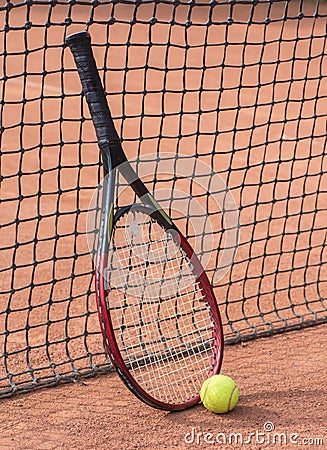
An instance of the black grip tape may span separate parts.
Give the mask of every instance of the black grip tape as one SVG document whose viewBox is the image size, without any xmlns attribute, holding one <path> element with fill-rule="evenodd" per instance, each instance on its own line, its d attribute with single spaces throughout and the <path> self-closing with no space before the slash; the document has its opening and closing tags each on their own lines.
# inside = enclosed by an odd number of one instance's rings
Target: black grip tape
<svg viewBox="0 0 327 450">
<path fill-rule="evenodd" d="M 103 88 L 101 82 L 92 50 L 91 45 L 91 38 L 89 32 L 80 32 L 71 35 L 66 38 L 65 42 L 72 52 L 80 79 L 82 85 L 82 89 L 88 105 L 95 129 L 99 146 L 102 151 L 104 157 L 110 146 L 120 146 L 120 139 L 115 129 L 114 125 Z"/>
</svg>

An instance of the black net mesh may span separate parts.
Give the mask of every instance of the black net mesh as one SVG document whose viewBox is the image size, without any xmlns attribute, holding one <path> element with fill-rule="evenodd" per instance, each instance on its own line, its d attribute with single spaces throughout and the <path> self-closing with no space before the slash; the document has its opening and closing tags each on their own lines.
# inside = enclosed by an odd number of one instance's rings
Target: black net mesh
<svg viewBox="0 0 327 450">
<path fill-rule="evenodd" d="M 94 52 L 116 125 L 129 158 L 134 159 L 141 175 L 196 249 L 213 284 L 223 318 L 226 343 L 325 321 L 327 286 L 326 213 L 327 208 L 326 139 L 327 93 L 327 4 L 322 1 L 99 1 L 15 0 L 2 2 L 0 8 L 0 162 L 1 166 L 0 235 L 0 395 L 110 370 L 111 366 L 104 352 L 96 311 L 91 259 L 87 242 L 87 216 L 92 196 L 101 179 L 101 167 L 94 132 L 71 56 L 63 44 L 66 35 L 86 29 L 91 33 Z M 228 247 L 227 228 L 239 231 L 239 245 L 231 265 L 223 259 L 221 249 Z M 232 198 L 237 208 L 240 221 L 226 227 L 224 216 L 234 209 Z M 221 184 L 211 184 L 212 170 L 220 175 Z M 129 195 L 122 192 L 117 204 L 125 205 Z M 118 188 L 124 188 L 124 181 L 119 179 Z"/>
</svg>

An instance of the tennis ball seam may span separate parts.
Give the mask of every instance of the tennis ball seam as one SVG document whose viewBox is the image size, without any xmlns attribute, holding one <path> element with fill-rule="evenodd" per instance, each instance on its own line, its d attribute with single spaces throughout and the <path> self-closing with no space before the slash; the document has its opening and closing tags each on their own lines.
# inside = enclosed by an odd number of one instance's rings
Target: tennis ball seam
<svg viewBox="0 0 327 450">
<path fill-rule="evenodd" d="M 237 387 L 235 384 L 229 398 L 228 407 L 227 411 L 229 412 L 231 409 L 230 410 L 231 403 L 234 393 L 237 388 Z"/>
<path fill-rule="evenodd" d="M 212 381 L 212 377 L 211 376 L 208 380 L 208 382 L 206 384 L 205 389 L 203 395 L 203 405 L 205 402 L 206 394 L 209 387 L 209 385 Z"/>
</svg>

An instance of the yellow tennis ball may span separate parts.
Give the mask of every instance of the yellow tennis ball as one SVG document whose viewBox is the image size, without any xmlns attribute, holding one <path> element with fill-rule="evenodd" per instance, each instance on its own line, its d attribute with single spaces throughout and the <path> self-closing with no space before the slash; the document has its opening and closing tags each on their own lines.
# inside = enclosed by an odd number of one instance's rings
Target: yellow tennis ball
<svg viewBox="0 0 327 450">
<path fill-rule="evenodd" d="M 201 389 L 200 396 L 202 402 L 205 407 L 209 410 L 215 413 L 226 413 L 234 409 L 238 401 L 239 395 L 239 391 L 233 379 L 227 376 L 223 375 L 214 375 L 206 380 L 203 384 Z"/>
</svg>

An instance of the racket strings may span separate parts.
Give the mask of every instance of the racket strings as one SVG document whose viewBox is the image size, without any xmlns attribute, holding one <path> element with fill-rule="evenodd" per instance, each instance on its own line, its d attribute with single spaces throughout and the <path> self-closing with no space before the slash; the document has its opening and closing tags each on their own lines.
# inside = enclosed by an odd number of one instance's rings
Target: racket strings
<svg viewBox="0 0 327 450">
<path fill-rule="evenodd" d="M 133 212 L 122 218 L 114 228 L 108 260 L 107 283 L 111 320 L 116 331 L 116 340 L 125 362 L 134 378 L 146 391 L 159 400 L 171 403 L 183 402 L 197 394 L 210 369 L 214 336 L 211 316 L 202 287 L 193 273 L 193 268 L 190 260 L 172 233 L 166 231 L 150 217 L 140 212 Z"/>
<path fill-rule="evenodd" d="M 188 286 L 193 284 L 194 276 L 191 270 L 190 262 L 188 258 L 182 257 L 179 249 L 171 236 L 164 232 L 158 224 L 154 222 L 156 227 L 160 229 L 160 235 L 155 236 L 150 232 L 146 234 L 142 233 L 142 242 L 140 242 L 141 237 L 134 238 L 125 244 L 112 244 L 112 252 L 109 271 L 111 287 L 115 287 L 128 291 L 132 289 L 138 290 L 133 293 L 145 294 L 149 297 L 165 296 L 172 292 L 185 290 Z M 148 227 L 153 229 L 153 222 L 142 223 L 142 228 Z M 126 241 L 126 237 L 121 237 L 119 238 Z M 122 227 L 118 230 L 122 233 Z M 142 291 L 146 288 L 147 292 Z"/>
</svg>

